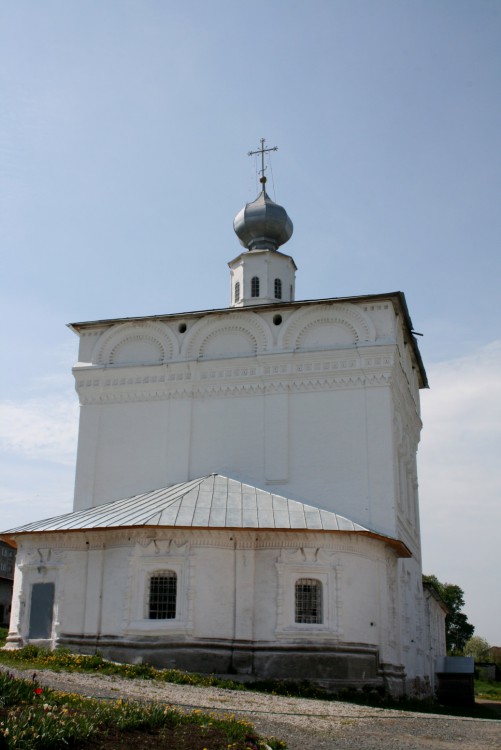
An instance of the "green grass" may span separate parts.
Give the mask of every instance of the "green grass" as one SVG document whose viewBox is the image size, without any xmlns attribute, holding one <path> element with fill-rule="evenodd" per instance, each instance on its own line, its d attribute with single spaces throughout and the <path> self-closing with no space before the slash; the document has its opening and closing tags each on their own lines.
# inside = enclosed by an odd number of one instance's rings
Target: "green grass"
<svg viewBox="0 0 501 750">
<path fill-rule="evenodd" d="M 475 695 L 480 698 L 496 701 L 501 701 L 501 682 L 496 682 L 479 680 L 475 680 Z"/>
<path fill-rule="evenodd" d="M 7 672 L 0 671 L 0 737 L 9 750 L 56 750 L 70 746 L 86 747 L 89 741 L 111 749 L 136 745 L 141 738 L 148 737 L 148 747 L 154 747 L 163 739 L 165 747 L 175 740 L 183 741 L 182 747 L 193 747 L 196 740 L 209 750 L 223 746 L 238 750 L 258 750 L 266 744 L 274 750 L 285 750 L 286 744 L 275 738 L 264 739 L 258 736 L 249 722 L 230 717 L 196 711 L 185 713 L 161 703 L 140 704 L 122 701 L 104 702 L 40 687 L 36 681 L 16 679 Z"/>
<path fill-rule="evenodd" d="M 0 648 L 2 648 L 5 644 L 8 632 L 7 628 L 0 627 Z"/>
<path fill-rule="evenodd" d="M 241 683 L 230 680 L 224 680 L 211 675 L 189 673 L 174 669 L 165 669 L 159 670 L 147 664 L 135 665 L 107 661 L 99 654 L 90 655 L 74 654 L 66 649 L 57 649 L 53 651 L 33 645 L 29 645 L 21 649 L 10 651 L 0 651 L 0 663 L 13 667 L 18 666 L 23 669 L 35 669 L 46 668 L 53 671 L 90 672 L 108 675 L 116 675 L 124 678 L 156 680 L 165 682 L 210 687 L 223 687 L 235 690 L 244 690 L 245 686 Z"/>
<path fill-rule="evenodd" d="M 243 691 L 248 690 L 293 697 L 327 700 L 340 700 L 369 706 L 427 713 L 440 713 L 445 715 L 468 716 L 480 718 L 495 718 L 489 708 L 477 705 L 470 708 L 443 707 L 431 699 L 426 700 L 410 699 L 391 699 L 381 691 L 372 689 L 364 690 L 342 690 L 336 694 L 330 693 L 306 681 L 298 682 L 266 680 L 242 683 L 232 680 L 222 679 L 212 675 L 185 672 L 173 669 L 157 669 L 147 664 L 135 665 L 107 661 L 99 654 L 90 655 L 74 654 L 65 649 L 49 650 L 30 645 L 19 650 L 9 651 L 0 651 L 0 663 L 9 666 L 34 671 L 41 669 L 114 675 L 125 678 L 154 680 L 162 682 L 208 687 L 221 687 L 226 689 Z M 491 683 L 482 683 L 482 692 L 477 693 L 479 697 L 487 697 L 496 701 Z"/>
</svg>

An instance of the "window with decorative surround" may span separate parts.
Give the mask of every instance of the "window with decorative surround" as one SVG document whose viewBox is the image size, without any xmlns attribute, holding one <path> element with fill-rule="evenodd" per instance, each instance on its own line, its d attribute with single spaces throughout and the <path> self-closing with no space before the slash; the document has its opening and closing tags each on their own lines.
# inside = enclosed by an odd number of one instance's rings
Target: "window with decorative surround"
<svg viewBox="0 0 501 750">
<path fill-rule="evenodd" d="M 259 277 L 255 276 L 251 278 L 251 298 L 255 298 L 259 297 L 260 293 L 260 282 Z"/>
<path fill-rule="evenodd" d="M 340 554 L 335 551 L 314 548 L 302 547 L 295 549 L 283 549 L 276 563 L 277 579 L 277 617 L 275 633 L 281 638 L 302 636 L 309 637 L 314 633 L 316 637 L 341 637 L 341 587 L 342 565 Z"/>
<path fill-rule="evenodd" d="M 234 300 L 235 302 L 239 302 L 240 298 L 240 282 L 237 281 L 235 284 L 234 291 Z"/>
<path fill-rule="evenodd" d="M 323 622 L 322 601 L 322 584 L 319 580 L 310 578 L 299 578 L 295 584 L 295 623 L 321 624 Z"/>
<path fill-rule="evenodd" d="M 148 614 L 148 619 L 175 619 L 176 615 L 177 593 L 177 574 L 173 571 L 168 570 L 166 571 L 156 571 L 151 574 L 149 581 Z"/>
<path fill-rule="evenodd" d="M 276 278 L 274 282 L 274 293 L 275 299 L 282 299 L 282 283 L 280 279 Z"/>
<path fill-rule="evenodd" d="M 191 631 L 193 614 L 192 575 L 189 546 L 184 540 L 179 543 L 171 539 L 156 538 L 139 542 L 135 546 L 134 554 L 130 557 L 124 625 L 125 632 L 130 634 L 147 633 L 151 634 L 186 633 Z"/>
</svg>

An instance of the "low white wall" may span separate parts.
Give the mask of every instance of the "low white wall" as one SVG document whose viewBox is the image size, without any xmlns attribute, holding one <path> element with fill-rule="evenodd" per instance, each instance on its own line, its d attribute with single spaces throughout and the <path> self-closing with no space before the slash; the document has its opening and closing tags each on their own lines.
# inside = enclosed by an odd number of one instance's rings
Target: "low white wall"
<svg viewBox="0 0 501 750">
<path fill-rule="evenodd" d="M 164 642 L 263 644 L 268 648 L 314 649 L 323 646 L 372 650 L 383 664 L 404 665 L 408 680 L 432 678 L 421 655 L 429 648 L 429 634 L 424 625 L 424 599 L 411 591 L 403 605 L 394 581 L 404 580 L 408 572 L 399 571 L 401 564 L 386 543 L 359 535 L 345 535 L 310 532 L 266 532 L 146 529 L 25 536 L 19 546 L 11 637 L 11 642 L 26 642 L 28 635 L 30 589 L 34 582 L 55 582 L 56 598 L 52 643 L 74 639 L 99 645 L 100 639 L 117 639 L 117 643 L 138 644 L 153 638 Z M 147 611 L 148 577 L 154 571 L 175 570 L 178 582 L 176 617 L 170 620 L 149 620 Z M 309 625 L 294 622 L 294 585 L 297 578 L 312 578 L 321 582 L 323 591 L 323 622 Z M 401 650 L 394 635 L 403 631 L 409 639 Z"/>
</svg>

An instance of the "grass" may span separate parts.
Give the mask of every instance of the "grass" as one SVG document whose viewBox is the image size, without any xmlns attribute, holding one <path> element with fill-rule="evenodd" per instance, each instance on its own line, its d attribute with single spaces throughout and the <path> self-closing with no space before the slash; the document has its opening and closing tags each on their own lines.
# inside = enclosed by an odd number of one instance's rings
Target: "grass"
<svg viewBox="0 0 501 750">
<path fill-rule="evenodd" d="M 268 747 L 272 750 L 285 750 L 286 744 L 275 738 L 264 739 L 258 736 L 249 722 L 232 717 L 205 713 L 201 711 L 183 712 L 168 705 L 158 703 L 142 704 L 121 701 L 105 702 L 44 688 L 35 681 L 17 679 L 7 672 L 0 671 L 0 746 L 12 750 L 56 750 L 70 746 L 75 750 L 161 750 L 219 750 L 223 747 L 233 750 L 257 750 Z"/>
<path fill-rule="evenodd" d="M 478 718 L 499 718 L 499 715 L 486 706 L 476 705 L 470 708 L 442 706 L 432 699 L 424 700 L 406 698 L 402 699 L 392 699 L 380 691 L 372 689 L 364 690 L 342 690 L 336 694 L 330 693 L 305 681 L 299 682 L 268 680 L 243 683 L 219 678 L 213 675 L 190 673 L 172 669 L 157 669 L 147 664 L 135 665 L 107 661 L 99 654 L 90 655 L 74 654 L 64 648 L 53 651 L 30 645 L 16 651 L 0 651 L 0 662 L 7 666 L 30 670 L 49 669 L 53 671 L 90 672 L 133 679 L 144 679 L 179 684 L 207 687 L 213 686 L 242 691 L 248 690 L 293 697 L 327 700 L 340 700 L 370 706 L 425 713 L 438 713 L 446 715 L 467 716 Z M 500 700 L 498 689 L 493 683 L 481 683 L 481 690 L 477 690 L 478 697 Z"/>
<path fill-rule="evenodd" d="M 90 655 L 74 654 L 67 649 L 57 649 L 53 651 L 32 645 L 28 645 L 22 649 L 13 651 L 5 651 L 1 653 L 0 660 L 4 664 L 12 666 L 19 664 L 22 668 L 33 669 L 47 668 L 53 671 L 90 672 L 132 679 L 136 678 L 202 686 L 230 687 L 230 689 L 238 689 L 243 687 L 237 683 L 220 679 L 211 675 L 202 675 L 187 673 L 175 669 L 159 670 L 147 664 L 134 665 L 107 661 L 99 654 Z"/>
<path fill-rule="evenodd" d="M 479 698 L 501 702 L 501 683 L 497 682 L 479 680 L 475 680 L 475 695 Z"/>
</svg>

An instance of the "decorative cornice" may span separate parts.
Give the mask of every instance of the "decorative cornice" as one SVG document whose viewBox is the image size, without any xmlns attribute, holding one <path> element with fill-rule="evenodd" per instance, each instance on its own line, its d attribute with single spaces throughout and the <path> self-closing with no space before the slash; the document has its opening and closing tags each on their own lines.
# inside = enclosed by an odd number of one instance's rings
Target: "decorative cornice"
<svg viewBox="0 0 501 750">
<path fill-rule="evenodd" d="M 231 308 L 219 311 L 127 320 L 106 321 L 107 327 L 97 324 L 78 324 L 79 335 L 95 341 L 88 364 L 117 367 L 124 363 L 142 365 L 210 359 L 215 360 L 231 356 L 248 356 L 268 352 L 279 353 L 277 349 L 293 352 L 309 350 L 339 350 L 366 345 L 381 345 L 396 343 L 393 312 L 387 312 L 392 307 L 390 299 L 370 305 L 355 304 L 346 300 L 327 300 L 273 307 L 273 311 L 279 310 L 286 317 L 278 328 L 267 304 L 256 310 Z M 326 347 L 313 341 L 309 343 L 309 334 L 315 327 L 327 332 Z M 141 353 L 141 347 L 134 348 L 134 344 L 148 342 L 151 346 L 151 352 Z M 213 343 L 220 338 L 222 346 L 213 348 Z M 235 337 L 228 348 L 227 336 Z M 228 351 L 236 343 L 236 352 Z M 207 350 L 210 344 L 213 350 L 210 354 Z M 376 313 L 376 322 L 371 318 Z M 380 311 L 386 312 L 382 318 Z"/>
<path fill-rule="evenodd" d="M 241 344 L 247 352 L 247 356 L 268 351 L 272 345 L 272 335 L 270 327 L 261 316 L 253 312 L 243 314 L 237 318 L 223 315 L 216 318 L 203 318 L 197 321 L 186 336 L 182 349 L 182 357 L 188 359 L 203 359 L 207 357 L 207 349 L 209 342 L 221 337 L 223 341 L 227 335 L 241 335 Z M 226 356 L 223 350 L 220 356 L 222 359 Z"/>
<path fill-rule="evenodd" d="M 104 530 L 61 532 L 33 534 L 23 539 L 22 559 L 29 563 L 47 565 L 47 556 L 50 550 L 51 561 L 59 563 L 64 562 L 63 550 L 79 551 L 104 550 L 128 547 L 134 556 L 144 556 L 153 558 L 158 555 L 170 555 L 183 556 L 188 555 L 191 549 L 199 547 L 210 547 L 230 549 L 275 549 L 302 550 L 301 555 L 308 557 L 319 554 L 318 550 L 367 556 L 375 559 L 386 554 L 387 546 L 383 539 L 375 539 L 366 535 L 329 533 L 303 530 L 298 532 L 278 531 L 199 529 L 180 529 L 143 527 L 139 529 L 108 529 Z"/>
<path fill-rule="evenodd" d="M 288 319 L 281 334 L 280 341 L 284 348 L 296 350 L 303 348 L 305 340 L 309 331 L 316 326 L 339 326 L 346 329 L 355 345 L 360 342 L 375 342 L 375 328 L 370 318 L 358 306 L 348 303 L 342 303 L 337 305 L 320 305 L 309 308 L 301 308 L 293 313 Z M 331 345 L 336 345 L 334 340 Z"/>
<path fill-rule="evenodd" d="M 146 401 L 158 401 L 176 398 L 197 398 L 215 396 L 251 396 L 269 393 L 333 390 L 341 388 L 361 388 L 369 386 L 386 386 L 393 381 L 394 361 L 392 347 L 385 347 L 386 351 L 377 356 L 360 355 L 358 351 L 353 356 L 319 353 L 287 355 L 281 354 L 278 362 L 274 363 L 273 358 L 261 357 L 235 365 L 234 360 L 202 363 L 191 363 L 145 368 L 123 368 L 120 374 L 101 368 L 75 368 L 76 387 L 82 404 Z"/>
<path fill-rule="evenodd" d="M 96 343 L 93 353 L 93 362 L 100 365 L 114 364 L 121 348 L 135 342 L 147 342 L 152 345 L 156 353 L 154 358 L 149 360 L 148 364 L 165 362 L 171 360 L 179 354 L 179 345 L 173 333 L 165 323 L 148 321 L 142 322 L 138 321 L 118 324 L 107 330 Z"/>
</svg>

